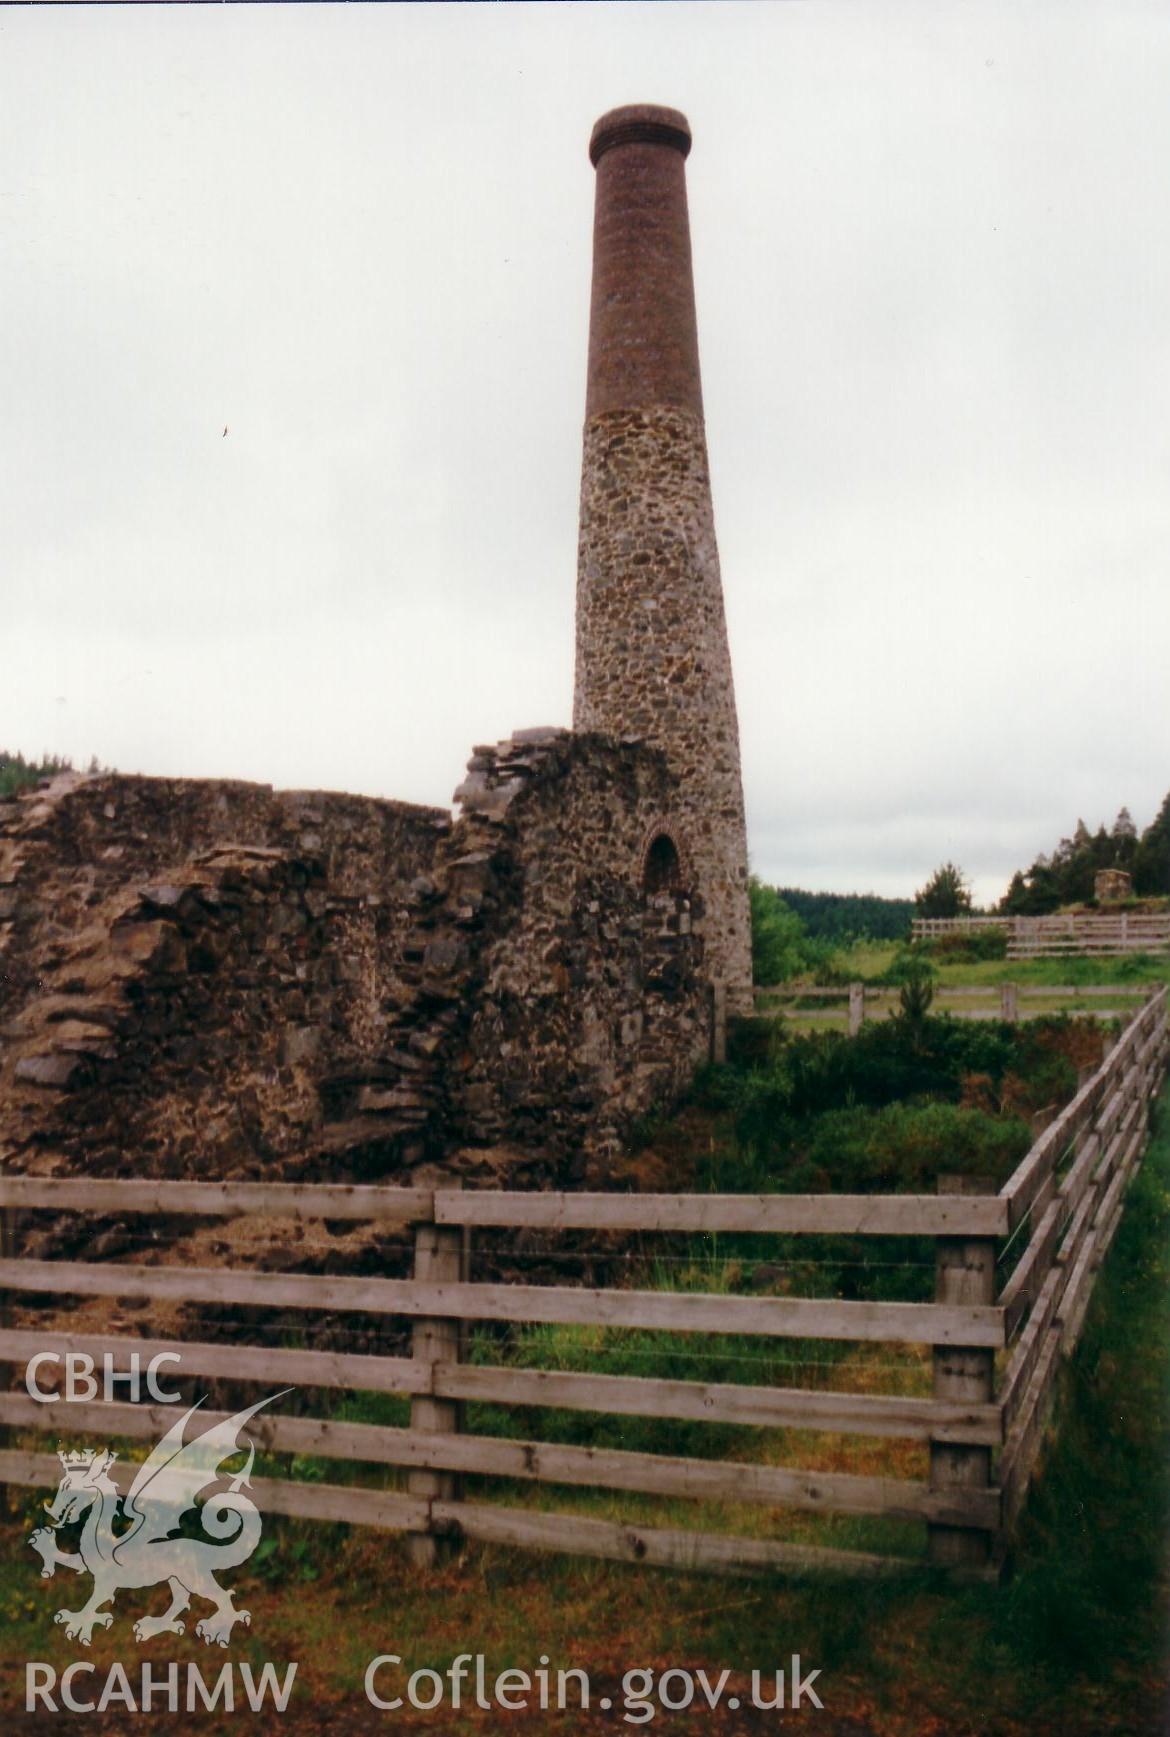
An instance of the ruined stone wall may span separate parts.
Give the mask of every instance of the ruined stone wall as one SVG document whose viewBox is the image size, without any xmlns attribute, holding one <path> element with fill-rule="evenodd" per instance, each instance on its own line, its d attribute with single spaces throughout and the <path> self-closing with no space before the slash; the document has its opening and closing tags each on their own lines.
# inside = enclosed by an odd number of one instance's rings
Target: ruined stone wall
<svg viewBox="0 0 1170 1737">
<path fill-rule="evenodd" d="M 701 913 L 682 889 L 645 901 L 638 874 L 646 829 L 673 798 L 674 780 L 661 753 L 557 732 L 532 732 L 474 755 L 455 824 L 445 812 L 359 798 L 198 781 L 74 776 L 0 806 L 0 1164 L 16 1170 L 131 1175 L 408 1180 L 438 1164 L 521 1181 L 604 1179 L 604 1166 L 632 1117 L 678 1094 L 709 1045 L 708 987 L 702 975 Z"/>
<path fill-rule="evenodd" d="M 263 1175 L 279 1163 L 310 1168 L 342 1154 L 371 1167 L 411 1142 L 424 1112 L 378 1120 L 355 1117 L 355 1100 L 379 1076 L 394 1005 L 401 995 L 413 883 L 430 863 L 450 818 L 438 810 L 314 793 L 275 794 L 265 786 L 185 780 L 68 777 L 0 808 L 0 1159 L 19 1169 L 83 1168 L 97 1174 Z"/>
<path fill-rule="evenodd" d="M 466 1147 L 514 1146 L 546 1155 L 548 1174 L 604 1185 L 609 1161 L 633 1118 L 678 1096 L 710 1049 L 710 995 L 703 969 L 702 904 L 684 888 L 647 899 L 641 884 L 642 849 L 657 817 L 673 804 L 677 781 L 660 751 L 550 730 L 524 733 L 494 748 L 477 750 L 457 796 L 464 810 L 442 851 L 472 945 L 474 990 L 448 1090 L 453 1131 Z"/>
</svg>

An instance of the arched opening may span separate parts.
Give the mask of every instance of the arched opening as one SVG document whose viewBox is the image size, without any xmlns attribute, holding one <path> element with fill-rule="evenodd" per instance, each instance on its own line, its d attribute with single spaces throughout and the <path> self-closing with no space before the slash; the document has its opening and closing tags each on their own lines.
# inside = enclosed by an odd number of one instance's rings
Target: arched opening
<svg viewBox="0 0 1170 1737">
<path fill-rule="evenodd" d="M 645 853 L 643 876 L 643 891 L 648 895 L 680 890 L 682 885 L 681 861 L 677 847 L 668 834 L 664 832 L 654 837 Z"/>
</svg>

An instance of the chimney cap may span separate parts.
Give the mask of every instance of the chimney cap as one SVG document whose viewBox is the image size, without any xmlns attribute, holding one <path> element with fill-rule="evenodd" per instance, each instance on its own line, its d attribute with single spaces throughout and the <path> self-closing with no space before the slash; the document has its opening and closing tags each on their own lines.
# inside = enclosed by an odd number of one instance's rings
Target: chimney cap
<svg viewBox="0 0 1170 1737">
<path fill-rule="evenodd" d="M 614 147 L 634 143 L 652 143 L 676 149 L 685 159 L 691 147 L 692 137 L 687 117 L 677 110 L 652 104 L 633 104 L 616 108 L 603 115 L 594 125 L 588 152 L 595 168 L 602 155 Z"/>
</svg>

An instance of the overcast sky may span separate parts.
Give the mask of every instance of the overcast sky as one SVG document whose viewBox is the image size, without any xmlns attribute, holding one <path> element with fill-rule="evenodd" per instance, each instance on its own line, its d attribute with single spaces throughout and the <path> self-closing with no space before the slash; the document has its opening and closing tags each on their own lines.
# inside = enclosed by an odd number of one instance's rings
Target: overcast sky
<svg viewBox="0 0 1170 1737">
<path fill-rule="evenodd" d="M 959 861 L 984 899 L 1082 817 L 1093 827 L 1126 803 L 1145 825 L 1170 784 L 1170 13 L 1161 2 L 762 4 L 36 8 L 0 10 L 0 747 L 98 757 L 124 771 L 238 777 L 447 803 L 473 743 L 570 717 L 578 480 L 585 377 L 593 181 L 586 148 L 593 119 L 614 104 L 648 99 L 684 109 L 696 138 L 688 171 L 708 436 L 739 709 L 753 868 L 774 882 L 908 895 L 943 857 Z"/>
</svg>

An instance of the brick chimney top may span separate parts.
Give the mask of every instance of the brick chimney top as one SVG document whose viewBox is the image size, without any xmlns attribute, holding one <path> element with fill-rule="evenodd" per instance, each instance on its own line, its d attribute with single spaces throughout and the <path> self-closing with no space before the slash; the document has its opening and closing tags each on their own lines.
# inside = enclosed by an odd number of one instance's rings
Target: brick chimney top
<svg viewBox="0 0 1170 1737">
<path fill-rule="evenodd" d="M 616 146 L 634 143 L 648 143 L 666 146 L 677 150 L 685 159 L 691 149 L 692 137 L 686 117 L 678 111 L 653 104 L 633 104 L 613 109 L 601 117 L 594 126 L 589 147 L 590 161 L 596 167 L 603 154 Z"/>
<path fill-rule="evenodd" d="M 610 411 L 672 404 L 703 418 L 685 178 L 691 135 L 685 116 L 671 108 L 641 104 L 618 107 L 597 120 L 590 142 L 590 156 L 596 172 L 593 269 L 585 419 Z"/>
</svg>

